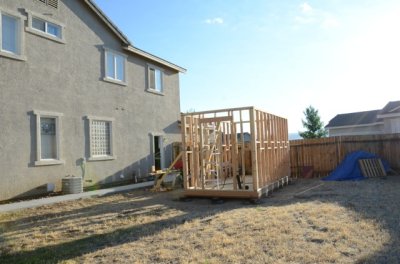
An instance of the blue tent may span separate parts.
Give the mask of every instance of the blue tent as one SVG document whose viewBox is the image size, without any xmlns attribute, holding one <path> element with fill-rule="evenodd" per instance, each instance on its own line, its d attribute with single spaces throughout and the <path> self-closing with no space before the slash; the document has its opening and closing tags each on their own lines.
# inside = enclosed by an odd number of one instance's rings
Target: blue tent
<svg viewBox="0 0 400 264">
<path fill-rule="evenodd" d="M 328 181 L 333 181 L 356 180 L 361 180 L 366 178 L 362 174 L 359 164 L 358 159 L 364 159 L 379 158 L 377 155 L 370 153 L 362 151 L 357 151 L 355 152 L 349 153 L 333 172 L 332 172 L 326 177 L 321 180 Z M 382 161 L 384 166 L 385 171 L 389 171 L 389 166 L 386 162 Z"/>
</svg>

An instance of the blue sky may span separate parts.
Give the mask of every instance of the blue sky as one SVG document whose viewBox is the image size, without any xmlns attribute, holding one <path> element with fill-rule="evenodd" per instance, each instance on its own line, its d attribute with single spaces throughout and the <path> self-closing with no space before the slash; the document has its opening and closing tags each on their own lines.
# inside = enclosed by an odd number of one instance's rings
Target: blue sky
<svg viewBox="0 0 400 264">
<path fill-rule="evenodd" d="M 181 111 L 199 111 L 252 105 L 267 112 L 288 118 L 290 132 L 303 131 L 301 121 L 304 109 L 310 105 L 318 109 L 321 117 L 325 124 L 337 114 L 382 108 L 389 101 L 400 100 L 400 0 L 326 0 L 320 1 L 272 0 L 157 0 L 150 1 L 124 0 L 95 0 L 96 3 L 136 46 L 187 69 L 187 73 L 181 75 Z"/>
</svg>

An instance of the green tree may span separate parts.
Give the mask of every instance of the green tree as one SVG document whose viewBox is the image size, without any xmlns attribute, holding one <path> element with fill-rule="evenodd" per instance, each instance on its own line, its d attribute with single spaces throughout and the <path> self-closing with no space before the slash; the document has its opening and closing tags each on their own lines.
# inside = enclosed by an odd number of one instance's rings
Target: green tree
<svg viewBox="0 0 400 264">
<path fill-rule="evenodd" d="M 319 138 L 326 137 L 327 135 L 327 131 L 325 130 L 323 122 L 321 120 L 317 109 L 316 109 L 310 105 L 311 106 L 307 107 L 303 113 L 305 116 L 305 120 L 302 119 L 302 123 L 304 128 L 307 130 L 303 132 L 299 132 L 299 134 L 302 138 L 306 139 Z"/>
</svg>

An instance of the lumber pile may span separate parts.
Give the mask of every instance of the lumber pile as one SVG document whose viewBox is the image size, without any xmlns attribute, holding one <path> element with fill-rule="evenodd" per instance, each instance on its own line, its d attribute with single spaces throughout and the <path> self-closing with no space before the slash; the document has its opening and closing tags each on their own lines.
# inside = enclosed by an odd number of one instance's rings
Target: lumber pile
<svg viewBox="0 0 400 264">
<path fill-rule="evenodd" d="M 386 172 L 383 166 L 381 159 L 377 158 L 373 158 L 375 159 L 361 159 L 360 158 L 359 163 L 363 176 L 368 177 L 383 177 L 387 176 Z"/>
</svg>

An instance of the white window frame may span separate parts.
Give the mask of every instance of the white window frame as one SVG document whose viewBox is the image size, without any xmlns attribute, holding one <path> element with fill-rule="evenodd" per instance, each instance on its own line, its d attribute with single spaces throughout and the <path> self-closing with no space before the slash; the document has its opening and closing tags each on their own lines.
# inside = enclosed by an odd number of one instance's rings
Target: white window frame
<svg viewBox="0 0 400 264">
<path fill-rule="evenodd" d="M 93 116 L 86 116 L 87 121 L 88 119 L 89 133 L 89 156 L 88 161 L 96 161 L 109 160 L 113 160 L 117 158 L 114 154 L 114 118 L 103 117 Z M 98 156 L 94 156 L 92 152 L 92 121 L 100 121 L 109 122 L 110 124 L 110 155 Z"/>
<path fill-rule="evenodd" d="M 22 60 L 22 61 L 26 60 L 25 56 L 24 55 L 24 35 L 23 33 L 24 17 L 19 14 L 19 13 L 7 11 L 0 9 L 0 56 L 1 56 L 17 60 Z M 6 50 L 3 50 L 2 45 L 2 16 L 4 15 L 9 16 L 14 18 L 17 19 L 18 23 L 18 30 L 17 34 L 19 34 L 18 37 L 18 44 L 17 42 L 18 48 L 18 53 L 14 53 Z"/>
<path fill-rule="evenodd" d="M 106 47 L 104 47 L 104 76 L 103 80 L 109 82 L 126 86 L 127 85 L 126 80 L 126 75 L 127 69 L 126 71 L 127 63 L 127 55 L 124 54 Z M 116 56 L 122 57 L 123 59 L 123 80 L 120 80 L 116 78 L 117 73 L 117 69 Z M 107 54 L 111 54 L 113 55 L 114 63 L 114 76 L 107 76 L 107 67 L 108 63 L 107 58 Z"/>
<path fill-rule="evenodd" d="M 61 113 L 44 111 L 34 110 L 33 113 L 36 117 L 36 157 L 35 166 L 56 165 L 63 164 L 66 162 L 61 159 L 61 117 L 64 115 Z M 56 159 L 42 159 L 41 140 L 41 118 L 55 118 L 56 128 Z"/>
<path fill-rule="evenodd" d="M 65 38 L 65 25 L 55 20 L 33 12 L 26 10 L 25 11 L 28 15 L 28 21 L 27 26 L 25 29 L 25 31 L 53 41 L 59 43 L 64 44 L 66 43 Z M 52 24 L 59 27 L 60 29 L 60 37 L 58 37 L 52 34 L 48 33 L 47 34 L 47 29 L 48 23 Z M 40 30 L 33 27 L 33 19 L 35 18 L 41 20 L 45 22 L 45 31 Z"/>
<path fill-rule="evenodd" d="M 164 82 L 164 70 L 161 68 L 151 64 L 147 64 L 147 91 L 153 93 L 161 95 L 164 95 L 164 91 L 165 87 Z M 157 70 L 160 74 L 161 80 L 161 88 L 159 89 L 156 88 L 158 87 L 150 87 L 151 81 L 151 76 L 150 71 L 153 69 L 155 71 L 155 75 L 156 77 L 156 72 Z M 154 81 L 155 85 L 157 84 L 156 79 Z"/>
</svg>

